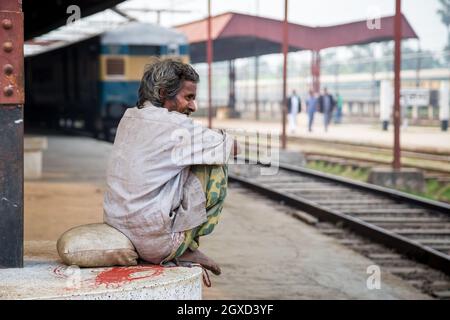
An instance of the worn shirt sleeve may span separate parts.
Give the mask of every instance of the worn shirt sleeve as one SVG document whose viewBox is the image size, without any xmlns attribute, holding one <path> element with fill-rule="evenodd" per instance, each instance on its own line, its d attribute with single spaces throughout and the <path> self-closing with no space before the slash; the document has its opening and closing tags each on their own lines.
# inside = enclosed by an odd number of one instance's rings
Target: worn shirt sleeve
<svg viewBox="0 0 450 320">
<path fill-rule="evenodd" d="M 172 132 L 171 139 L 175 144 L 172 153 L 172 158 L 175 164 L 182 166 L 207 164 L 208 165 L 220 165 L 228 163 L 234 143 L 234 138 L 223 130 L 215 131 L 195 123 L 191 119 L 187 118 L 181 124 L 179 128 Z"/>
</svg>

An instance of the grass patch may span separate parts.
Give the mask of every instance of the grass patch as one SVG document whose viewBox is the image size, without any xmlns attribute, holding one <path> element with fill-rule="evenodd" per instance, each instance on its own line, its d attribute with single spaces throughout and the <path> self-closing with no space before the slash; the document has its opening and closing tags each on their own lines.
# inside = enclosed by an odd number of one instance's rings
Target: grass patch
<svg viewBox="0 0 450 320">
<path fill-rule="evenodd" d="M 368 170 L 361 168 L 353 168 L 352 166 L 348 165 L 331 164 L 324 161 L 312 161 L 307 163 L 307 168 L 323 172 L 337 175 L 341 176 L 360 181 L 367 181 L 369 173 Z"/>
<path fill-rule="evenodd" d="M 450 183 L 442 183 L 435 179 L 431 179 L 426 181 L 425 189 L 423 193 L 416 192 L 411 190 L 401 190 L 418 196 L 421 196 L 433 200 L 445 202 L 450 203 Z"/>
</svg>

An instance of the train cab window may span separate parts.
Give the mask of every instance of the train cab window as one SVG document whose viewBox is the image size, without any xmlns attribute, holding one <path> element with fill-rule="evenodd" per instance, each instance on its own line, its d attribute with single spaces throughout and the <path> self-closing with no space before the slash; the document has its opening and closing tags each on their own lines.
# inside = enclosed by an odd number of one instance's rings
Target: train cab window
<svg viewBox="0 0 450 320">
<path fill-rule="evenodd" d="M 129 51 L 130 55 L 141 55 L 152 56 L 156 56 L 161 54 L 161 47 L 159 46 L 135 45 L 130 45 L 129 47 Z"/>
<path fill-rule="evenodd" d="M 125 62 L 123 58 L 107 58 L 106 61 L 106 75 L 109 76 L 124 76 L 125 74 Z"/>
</svg>

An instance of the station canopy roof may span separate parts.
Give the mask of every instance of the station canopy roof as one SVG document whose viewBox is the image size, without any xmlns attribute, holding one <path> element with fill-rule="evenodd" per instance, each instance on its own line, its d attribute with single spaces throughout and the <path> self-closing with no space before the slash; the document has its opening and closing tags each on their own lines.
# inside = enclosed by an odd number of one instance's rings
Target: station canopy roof
<svg viewBox="0 0 450 320">
<path fill-rule="evenodd" d="M 124 1 L 125 0 L 79 0 L 75 1 L 71 0 L 48 0 L 44 1 L 28 0 L 23 0 L 22 5 L 22 9 L 24 13 L 24 36 L 25 40 L 28 40 L 53 30 L 66 24 L 71 12 L 67 13 L 69 6 L 76 4 L 78 6 L 82 17 L 88 16 L 112 7 Z"/>
<path fill-rule="evenodd" d="M 158 25 L 139 22 L 130 22 L 113 30 L 104 32 L 101 41 L 102 44 L 112 44 L 116 45 L 120 44 L 133 45 L 162 45 L 170 43 L 181 44 L 186 44 L 187 40 L 186 35 L 174 29 L 165 28 Z"/>
<path fill-rule="evenodd" d="M 211 17 L 211 35 L 213 42 L 213 61 L 221 61 L 282 52 L 283 21 L 238 13 L 229 12 Z M 288 23 L 288 37 L 289 51 L 312 50 L 317 51 L 323 49 L 340 46 L 359 45 L 390 40 L 394 40 L 394 16 L 380 18 L 379 29 L 373 27 L 369 28 L 367 20 L 331 26 L 317 27 L 306 26 L 292 23 Z M 174 27 L 178 30 L 186 34 L 190 45 L 190 57 L 192 63 L 206 62 L 207 24 L 207 18 Z M 402 16 L 402 39 L 419 38 L 405 17 Z"/>
</svg>

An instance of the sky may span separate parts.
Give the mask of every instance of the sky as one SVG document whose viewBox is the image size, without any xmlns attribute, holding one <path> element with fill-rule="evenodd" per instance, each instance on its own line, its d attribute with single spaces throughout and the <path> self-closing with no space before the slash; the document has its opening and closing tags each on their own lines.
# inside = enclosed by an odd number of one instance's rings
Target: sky
<svg viewBox="0 0 450 320">
<path fill-rule="evenodd" d="M 289 22 L 313 26 L 323 26 L 344 23 L 353 21 L 364 20 L 374 15 L 385 16 L 395 14 L 395 0 L 289 0 L 289 11 L 288 18 Z M 416 32 L 419 36 L 422 49 L 436 51 L 440 51 L 445 47 L 447 36 L 445 27 L 436 12 L 440 5 L 438 0 L 402 0 L 402 10 Z M 119 5 L 119 8 L 135 7 L 157 9 L 166 8 L 164 9 L 186 10 L 190 13 L 161 13 L 161 24 L 165 26 L 172 26 L 204 18 L 207 14 L 207 0 L 129 0 Z M 284 0 L 211 0 L 212 5 L 211 10 L 213 15 L 231 11 L 256 15 L 282 20 L 284 16 Z M 140 13 L 132 10 L 128 13 L 150 22 L 156 22 L 156 16 L 155 12 Z"/>
</svg>

